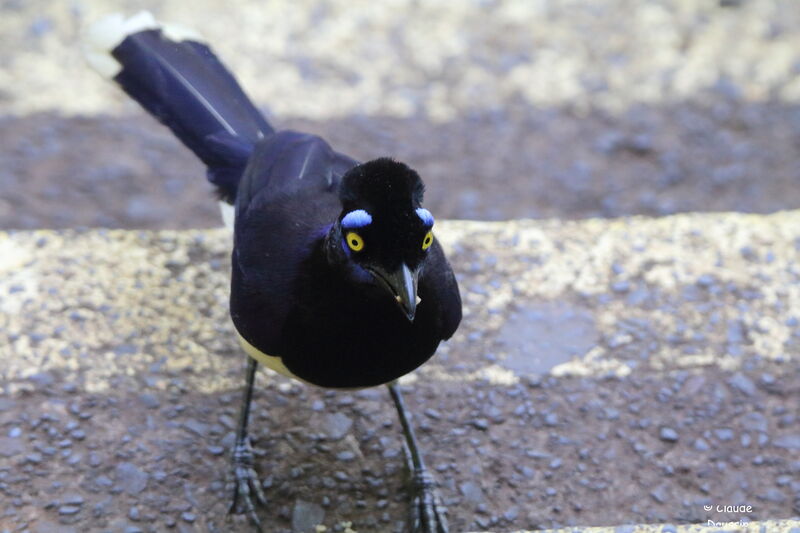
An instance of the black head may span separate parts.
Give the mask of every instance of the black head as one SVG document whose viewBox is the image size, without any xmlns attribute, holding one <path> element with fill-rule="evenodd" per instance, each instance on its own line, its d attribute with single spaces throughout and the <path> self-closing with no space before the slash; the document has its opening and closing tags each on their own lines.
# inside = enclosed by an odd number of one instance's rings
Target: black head
<svg viewBox="0 0 800 533">
<path fill-rule="evenodd" d="M 338 258 L 359 281 L 382 287 L 397 301 L 409 319 L 413 320 L 416 304 L 416 280 L 433 241 L 432 228 L 434 219 L 429 212 L 421 207 L 425 188 L 418 174 L 406 165 L 388 158 L 381 158 L 356 166 L 344 175 L 340 184 L 339 194 L 343 209 L 332 231 L 338 237 L 341 253 Z"/>
</svg>

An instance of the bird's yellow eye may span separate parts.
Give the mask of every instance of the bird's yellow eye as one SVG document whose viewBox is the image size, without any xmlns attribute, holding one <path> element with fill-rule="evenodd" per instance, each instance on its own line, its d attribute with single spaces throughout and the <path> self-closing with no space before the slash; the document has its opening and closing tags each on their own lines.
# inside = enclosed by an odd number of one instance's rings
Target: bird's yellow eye
<svg viewBox="0 0 800 533">
<path fill-rule="evenodd" d="M 364 242 L 361 236 L 354 232 L 347 233 L 345 238 L 348 246 L 353 251 L 357 252 L 361 251 L 364 247 Z"/>
<path fill-rule="evenodd" d="M 422 243 L 422 248 L 423 250 L 427 250 L 432 244 L 433 240 L 433 236 L 431 231 L 429 231 L 425 236 Z"/>
</svg>

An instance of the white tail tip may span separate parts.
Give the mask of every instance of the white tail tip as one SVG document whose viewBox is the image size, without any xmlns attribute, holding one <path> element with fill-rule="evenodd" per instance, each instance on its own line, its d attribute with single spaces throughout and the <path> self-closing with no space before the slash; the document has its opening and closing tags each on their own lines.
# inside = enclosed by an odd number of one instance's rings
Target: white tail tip
<svg viewBox="0 0 800 533">
<path fill-rule="evenodd" d="M 83 51 L 86 59 L 90 66 L 104 77 L 111 79 L 119 73 L 122 67 L 110 53 L 125 40 L 128 36 L 144 30 L 161 29 L 164 35 L 170 39 L 177 42 L 185 40 L 203 41 L 199 33 L 191 29 L 180 25 L 159 23 L 149 11 L 142 11 L 126 19 L 123 14 L 117 13 L 106 16 L 90 26 L 84 35 Z"/>
<path fill-rule="evenodd" d="M 223 221 L 226 228 L 232 233 L 234 229 L 235 215 L 235 207 L 232 205 L 222 201 L 220 201 L 219 204 L 222 216 Z"/>
</svg>

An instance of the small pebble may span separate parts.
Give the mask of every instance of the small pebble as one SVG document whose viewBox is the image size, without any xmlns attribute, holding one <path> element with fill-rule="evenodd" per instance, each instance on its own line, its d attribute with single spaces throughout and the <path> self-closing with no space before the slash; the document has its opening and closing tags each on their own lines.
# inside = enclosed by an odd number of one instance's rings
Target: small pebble
<svg viewBox="0 0 800 533">
<path fill-rule="evenodd" d="M 328 438 L 332 440 L 340 440 L 349 432 L 353 424 L 353 420 L 342 413 L 333 413 L 325 416 L 322 421 L 321 426 L 322 429 Z"/>
<path fill-rule="evenodd" d="M 64 505 L 69 505 L 78 506 L 83 505 L 85 500 L 81 495 L 77 494 L 72 494 L 62 497 L 60 502 Z"/>
<path fill-rule="evenodd" d="M 486 419 L 480 418 L 479 419 L 475 419 L 470 421 L 469 423 L 474 427 L 479 430 L 484 431 L 488 429 L 489 425 L 488 421 Z"/>
<path fill-rule="evenodd" d="M 140 402 L 148 409 L 157 409 L 160 405 L 158 398 L 154 394 L 150 393 L 142 393 L 139 397 Z"/>
<path fill-rule="evenodd" d="M 37 464 L 41 463 L 42 459 L 42 455 L 38 453 L 32 453 L 28 455 L 27 454 L 26 458 L 26 462 L 33 464 Z"/>
<path fill-rule="evenodd" d="M 339 452 L 336 456 L 337 460 L 344 461 L 344 462 L 351 461 L 355 459 L 356 455 L 354 452 L 350 451 L 341 451 L 343 452 Z"/>
<path fill-rule="evenodd" d="M 733 429 L 725 428 L 714 429 L 715 436 L 721 441 L 729 441 L 733 439 L 734 435 Z"/>
<path fill-rule="evenodd" d="M 668 442 L 676 442 L 679 437 L 677 432 L 673 428 L 667 427 L 662 427 L 659 435 L 661 440 Z"/>
<path fill-rule="evenodd" d="M 737 373 L 727 382 L 732 388 L 736 389 L 741 392 L 748 396 L 753 396 L 756 392 L 756 387 L 753 383 L 748 377 L 741 373 Z"/>
<path fill-rule="evenodd" d="M 291 525 L 293 533 L 305 533 L 310 531 L 314 531 L 315 526 L 323 522 L 325 518 L 325 510 L 318 504 L 298 499 L 295 502 L 291 514 Z M 357 501 L 355 506 L 360 506 Z"/>
<path fill-rule="evenodd" d="M 225 450 L 225 448 L 220 446 L 209 446 L 207 449 L 212 455 L 219 456 L 224 454 Z"/>
</svg>

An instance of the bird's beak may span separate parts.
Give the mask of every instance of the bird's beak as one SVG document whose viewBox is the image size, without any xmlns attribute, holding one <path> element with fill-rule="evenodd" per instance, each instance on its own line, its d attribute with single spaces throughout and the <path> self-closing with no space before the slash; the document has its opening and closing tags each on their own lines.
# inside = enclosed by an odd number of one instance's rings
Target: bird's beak
<svg viewBox="0 0 800 533">
<path fill-rule="evenodd" d="M 367 270 L 375 277 L 379 284 L 389 291 L 408 319 L 409 321 L 413 321 L 415 316 L 417 300 L 417 272 L 411 270 L 404 262 L 399 268 L 394 271 L 390 272 L 380 267 L 372 267 Z"/>
</svg>

